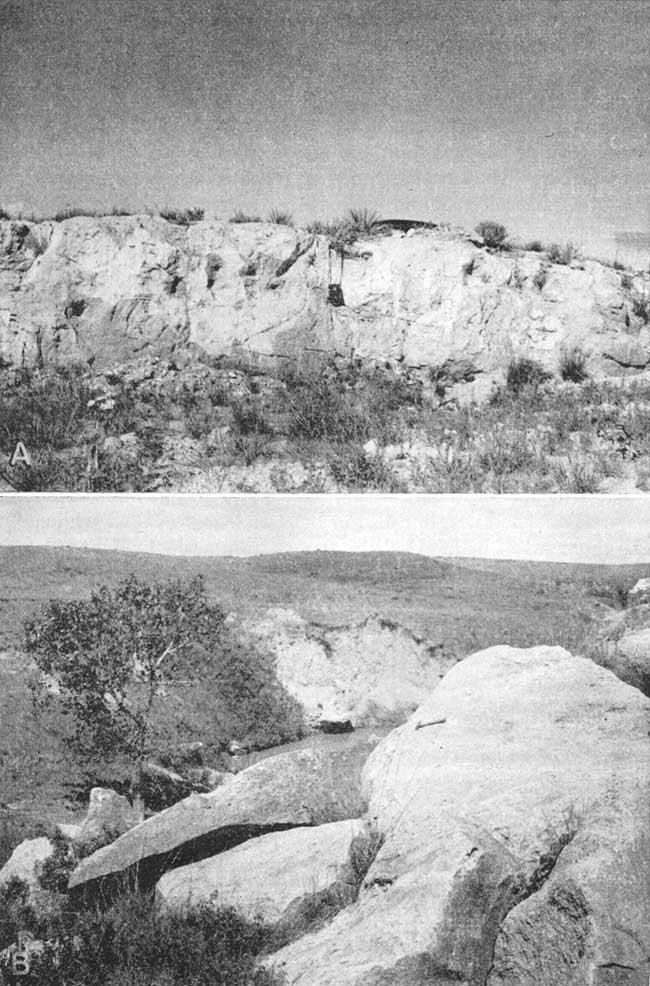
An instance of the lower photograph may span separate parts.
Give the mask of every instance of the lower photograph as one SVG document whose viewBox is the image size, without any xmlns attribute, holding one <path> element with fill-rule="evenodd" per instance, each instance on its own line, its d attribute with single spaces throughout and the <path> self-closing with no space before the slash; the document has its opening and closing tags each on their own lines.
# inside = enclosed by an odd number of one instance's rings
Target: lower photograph
<svg viewBox="0 0 650 986">
<path fill-rule="evenodd" d="M 650 497 L 12 496 L 0 498 L 0 983 L 58 986 L 648 986 L 650 971 Z"/>
</svg>

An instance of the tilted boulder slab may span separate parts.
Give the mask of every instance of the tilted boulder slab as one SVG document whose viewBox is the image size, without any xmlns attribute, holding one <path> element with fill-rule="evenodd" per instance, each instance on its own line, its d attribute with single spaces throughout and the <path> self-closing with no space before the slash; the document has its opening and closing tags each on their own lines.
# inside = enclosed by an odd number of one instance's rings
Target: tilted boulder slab
<svg viewBox="0 0 650 986">
<path fill-rule="evenodd" d="M 354 728 L 402 722 L 433 689 L 456 659 L 441 646 L 422 639 L 405 628 L 375 615 L 356 625 L 331 628 L 317 626 L 306 621 L 291 610 L 273 609 L 248 629 L 275 655 L 277 677 L 284 687 L 300 704 L 309 723 L 329 731 L 342 731 L 347 724 Z"/>
<path fill-rule="evenodd" d="M 365 808 L 360 789 L 361 770 L 371 748 L 371 741 L 360 741 L 356 745 L 333 751 L 317 751 L 306 749 L 291 751 L 267 758 L 242 771 L 226 784 L 207 794 L 194 794 L 148 819 L 81 862 L 71 875 L 70 888 L 136 868 L 142 884 L 149 884 L 168 869 L 214 855 L 256 836 L 275 830 L 361 817 Z"/>
<path fill-rule="evenodd" d="M 432 695 L 405 724 L 387 736 L 370 757 L 363 774 L 370 819 L 386 839 L 367 874 L 357 903 L 335 917 L 330 925 L 287 946 L 268 961 L 294 986 L 451 986 L 588 986 L 625 983 L 645 986 L 650 970 L 650 854 L 648 850 L 650 778 L 650 701 L 607 671 L 560 648 L 540 647 L 525 650 L 499 646 L 473 655 L 452 668 Z"/>
<path fill-rule="evenodd" d="M 97 369 L 143 355 L 179 353 L 194 344 L 212 355 L 249 352 L 284 357 L 315 350 L 402 362 L 413 367 L 457 367 L 463 378 L 504 369 L 512 355 L 532 357 L 556 373 L 562 352 L 578 346 L 585 352 L 591 370 L 615 373 L 638 372 L 650 364 L 650 332 L 634 302 L 647 295 L 650 279 L 647 274 L 622 274 L 593 260 L 571 265 L 550 264 L 541 254 L 522 251 L 492 252 L 460 231 L 437 229 L 398 230 L 360 239 L 346 252 L 341 273 L 340 256 L 329 249 L 328 238 L 273 224 L 206 221 L 181 226 L 152 215 L 78 217 L 59 222 L 0 221 L 0 357 L 19 366 L 90 359 Z M 328 305 L 329 284 L 339 284 L 344 305 Z"/>
<path fill-rule="evenodd" d="M 268 924 L 297 922 L 320 899 L 330 899 L 349 904 L 355 894 L 354 877 L 350 856 L 353 839 L 367 837 L 367 826 L 359 819 L 266 834 L 218 855 L 187 866 L 177 868 L 164 875 L 156 887 L 156 900 L 160 908 L 168 911 L 185 912 L 196 906 L 232 907 L 249 920 L 261 919 Z"/>
</svg>

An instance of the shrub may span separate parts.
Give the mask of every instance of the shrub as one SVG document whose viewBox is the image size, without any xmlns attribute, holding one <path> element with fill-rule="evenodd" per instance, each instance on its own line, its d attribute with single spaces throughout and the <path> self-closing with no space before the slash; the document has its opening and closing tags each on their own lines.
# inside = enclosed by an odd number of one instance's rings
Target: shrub
<svg viewBox="0 0 650 986">
<path fill-rule="evenodd" d="M 615 270 L 620 271 L 624 271 L 625 269 L 625 264 L 618 260 L 614 260 L 611 266 Z"/>
<path fill-rule="evenodd" d="M 78 365 L 51 371 L 22 370 L 19 374 L 6 372 L 0 390 L 0 431 L 3 441 L 3 446 L 10 447 L 21 439 L 29 449 L 39 448 L 62 449 L 68 446 L 73 439 L 78 439 L 83 427 L 82 423 L 88 402 L 91 398 L 91 390 L 83 370 Z"/>
<path fill-rule="evenodd" d="M 0 207 L 0 220 L 9 220 L 11 219 L 11 215 L 4 208 Z"/>
<path fill-rule="evenodd" d="M 563 380 L 579 383 L 584 381 L 589 376 L 586 367 L 586 356 L 580 348 L 576 347 L 561 354 L 559 368 L 560 374 Z"/>
<path fill-rule="evenodd" d="M 273 224 L 288 226 L 293 226 L 293 219 L 290 212 L 279 209 L 273 208 L 269 214 L 268 221 Z"/>
<path fill-rule="evenodd" d="M 623 273 L 620 278 L 621 288 L 624 290 L 631 290 L 633 281 L 631 275 L 627 273 Z"/>
<path fill-rule="evenodd" d="M 507 235 L 507 230 L 505 226 L 499 223 L 492 221 L 486 220 L 480 222 L 475 228 L 477 233 L 482 237 L 486 245 L 491 248 L 500 249 L 505 247 Z"/>
<path fill-rule="evenodd" d="M 541 265 L 538 270 L 533 277 L 533 284 L 541 291 L 546 283 L 548 278 L 548 272 L 547 268 L 543 265 Z"/>
<path fill-rule="evenodd" d="M 650 322 L 650 298 L 640 295 L 632 298 L 632 308 L 633 314 L 641 319 L 645 323 Z"/>
<path fill-rule="evenodd" d="M 531 252 L 543 252 L 544 248 L 541 241 L 535 239 L 525 244 L 524 249 Z"/>
<path fill-rule="evenodd" d="M 537 361 L 524 357 L 511 360 L 507 368 L 506 388 L 509 393 L 517 395 L 526 387 L 536 388 L 542 383 L 550 379 L 551 375 Z"/>
<path fill-rule="evenodd" d="M 548 246 L 547 254 L 549 261 L 554 264 L 563 265 L 570 265 L 577 256 L 577 249 L 569 242 L 562 247 L 555 243 Z"/>
<path fill-rule="evenodd" d="M 194 207 L 183 210 L 166 209 L 160 212 L 160 216 L 167 221 L 173 223 L 180 225 L 186 225 L 203 220 L 204 216 L 204 209 L 199 207 Z"/>
</svg>

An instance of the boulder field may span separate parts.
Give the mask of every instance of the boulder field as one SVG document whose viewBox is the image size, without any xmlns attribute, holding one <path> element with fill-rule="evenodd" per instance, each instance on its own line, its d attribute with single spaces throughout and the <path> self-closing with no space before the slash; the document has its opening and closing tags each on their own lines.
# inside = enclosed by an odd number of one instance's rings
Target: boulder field
<svg viewBox="0 0 650 986">
<path fill-rule="evenodd" d="M 277 924 L 309 912 L 316 896 L 347 887 L 323 922 L 292 925 L 295 939 L 262 961 L 297 986 L 646 986 L 650 972 L 650 700 L 610 671 L 558 647 L 513 648 L 500 645 L 475 654 L 453 666 L 412 716 L 380 741 L 359 747 L 346 762 L 310 752 L 279 754 L 249 768 L 210 795 L 191 798 L 135 827 L 81 863 L 70 884 L 79 887 L 155 856 L 162 865 L 156 894 L 160 906 L 182 910 L 196 900 L 219 905 L 219 900 Z M 362 866 L 351 850 L 360 836 L 371 849 Z M 198 836 L 210 832 L 213 841 L 199 845 Z M 287 868 L 296 871 L 294 884 L 287 884 Z"/>
<path fill-rule="evenodd" d="M 213 355 L 259 355 L 272 358 L 297 356 L 311 350 L 400 362 L 414 368 L 445 366 L 452 378 L 471 379 L 481 374 L 499 375 L 514 354 L 534 357 L 555 372 L 563 351 L 579 346 L 587 356 L 590 373 L 636 373 L 650 364 L 650 330 L 636 303 L 649 295 L 650 275 L 618 271 L 594 260 L 553 265 L 544 254 L 519 250 L 500 252 L 487 249 L 479 238 L 445 228 L 393 229 L 357 240 L 340 258 L 324 236 L 273 224 L 202 221 L 184 227 L 147 214 L 34 223 L 12 220 L 0 221 L 0 357 L 16 365 L 89 360 L 97 370 L 147 354 L 172 354 L 197 348 Z M 330 284 L 340 284 L 343 303 L 331 304 Z"/>
<path fill-rule="evenodd" d="M 645 984 L 650 968 L 650 860 L 648 837 L 650 762 L 650 701 L 587 659 L 573 657 L 561 648 L 541 647 L 523 650 L 497 646 L 459 662 L 406 724 L 389 734 L 370 757 L 364 772 L 364 793 L 369 803 L 368 818 L 386 838 L 364 881 L 357 903 L 340 913 L 327 928 L 293 942 L 271 960 L 293 986 L 374 986 L 464 983 L 468 986 L 598 986 L 616 983 Z"/>
</svg>

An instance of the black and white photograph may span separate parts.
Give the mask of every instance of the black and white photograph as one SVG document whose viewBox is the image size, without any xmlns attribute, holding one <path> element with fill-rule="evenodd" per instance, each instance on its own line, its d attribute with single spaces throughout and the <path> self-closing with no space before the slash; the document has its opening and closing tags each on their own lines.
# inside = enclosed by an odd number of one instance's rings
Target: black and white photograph
<svg viewBox="0 0 650 986">
<path fill-rule="evenodd" d="M 0 4 L 2 148 L 0 159 L 0 472 L 7 491 L 246 493 L 631 493 L 650 490 L 650 279 L 649 6 L 645 0 L 4 0 Z"/>
<path fill-rule="evenodd" d="M 0 0 L 0 986 L 650 986 L 650 0 Z"/>
<path fill-rule="evenodd" d="M 0 627 L 0 964 L 4 982 L 96 986 L 328 986 L 485 984 L 489 986 L 643 984 L 650 973 L 650 834 L 648 824 L 650 773 L 650 498 L 387 497 L 368 497 L 15 498 L 2 503 Z"/>
</svg>

